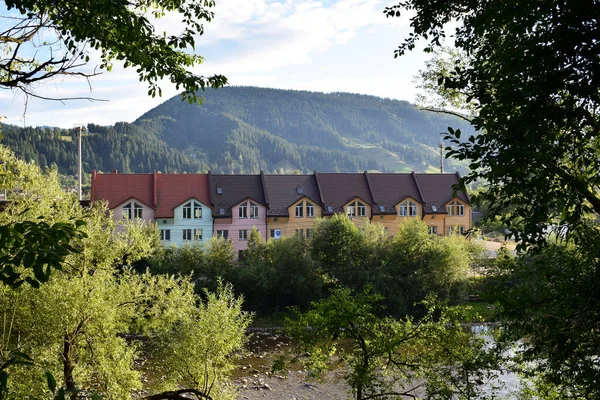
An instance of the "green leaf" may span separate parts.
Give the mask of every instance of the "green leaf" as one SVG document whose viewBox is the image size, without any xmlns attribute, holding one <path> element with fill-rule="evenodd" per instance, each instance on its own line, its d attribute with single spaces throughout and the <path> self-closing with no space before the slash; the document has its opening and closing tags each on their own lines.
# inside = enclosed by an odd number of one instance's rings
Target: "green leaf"
<svg viewBox="0 0 600 400">
<path fill-rule="evenodd" d="M 53 393 L 56 391 L 56 381 L 52 373 L 48 371 L 46 374 L 47 382 L 49 390 Z"/>
</svg>

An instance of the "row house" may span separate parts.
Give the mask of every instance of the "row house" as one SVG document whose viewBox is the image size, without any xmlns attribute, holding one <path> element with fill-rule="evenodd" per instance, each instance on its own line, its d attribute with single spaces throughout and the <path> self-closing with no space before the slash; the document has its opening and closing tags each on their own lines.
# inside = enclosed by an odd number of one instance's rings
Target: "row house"
<svg viewBox="0 0 600 400">
<path fill-rule="evenodd" d="M 252 228 L 256 228 L 264 240 L 267 240 L 267 225 L 266 221 L 267 209 L 264 192 L 264 175 L 213 175 L 209 174 L 211 193 L 213 208 L 214 226 L 215 236 L 231 239 L 235 251 L 245 250 L 247 246 L 247 240 Z"/>
<path fill-rule="evenodd" d="M 209 182 L 208 176 L 204 174 L 129 174 L 120 174 L 116 171 L 111 174 L 98 174 L 93 170 L 92 177 L 91 202 L 103 200 L 108 202 L 108 208 L 113 211 L 114 219 L 119 220 L 141 220 L 157 224 L 162 243 L 181 246 L 187 243 L 200 243 L 207 242 L 213 235 L 213 221 Z"/>
<path fill-rule="evenodd" d="M 267 224 L 269 231 L 268 240 L 298 234 L 310 238 L 314 220 L 323 216 L 320 193 L 315 175 L 265 175 L 265 192 L 268 204 L 267 219 Z"/>
<path fill-rule="evenodd" d="M 442 234 L 462 233 L 471 228 L 472 215 L 468 194 L 462 191 L 454 192 L 452 187 L 459 183 L 459 174 L 393 173 L 315 173 L 310 175 L 266 175 L 262 173 L 253 175 L 173 174 L 92 174 L 92 190 L 91 201 L 106 200 L 116 219 L 137 219 L 156 222 L 163 242 L 180 246 L 186 243 L 204 243 L 213 236 L 220 236 L 231 240 L 236 251 L 247 249 L 247 240 L 252 228 L 256 228 L 265 241 L 293 235 L 311 236 L 315 219 L 329 217 L 337 213 L 345 213 L 358 227 L 370 222 L 381 223 L 392 237 L 396 234 L 401 223 L 411 218 L 419 218 L 425 222 L 431 234 Z"/>
</svg>

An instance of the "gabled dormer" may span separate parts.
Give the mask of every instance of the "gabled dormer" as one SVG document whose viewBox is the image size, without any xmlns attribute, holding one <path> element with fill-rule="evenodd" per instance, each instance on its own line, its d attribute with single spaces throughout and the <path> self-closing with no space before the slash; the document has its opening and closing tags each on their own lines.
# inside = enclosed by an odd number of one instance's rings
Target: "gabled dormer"
<svg viewBox="0 0 600 400">
<path fill-rule="evenodd" d="M 213 209 L 196 198 L 189 198 L 173 208 L 173 216 L 174 224 L 188 225 L 192 225 L 200 223 L 204 221 L 208 222 L 212 221 L 212 210 Z"/>
<path fill-rule="evenodd" d="M 372 213 L 370 204 L 366 201 L 359 197 L 356 197 L 349 202 L 343 205 L 343 210 L 346 215 L 351 218 L 371 218 Z"/>
<path fill-rule="evenodd" d="M 148 221 L 154 219 L 154 209 L 140 200 L 134 197 L 131 197 L 122 203 L 113 208 L 114 216 L 115 220 L 133 220 L 131 221 L 140 220 L 144 220 Z"/>
<path fill-rule="evenodd" d="M 421 217 L 423 214 L 423 208 L 420 202 L 410 196 L 405 198 L 395 205 L 396 211 L 397 211 L 396 215 L 403 218 L 406 217 Z"/>
</svg>

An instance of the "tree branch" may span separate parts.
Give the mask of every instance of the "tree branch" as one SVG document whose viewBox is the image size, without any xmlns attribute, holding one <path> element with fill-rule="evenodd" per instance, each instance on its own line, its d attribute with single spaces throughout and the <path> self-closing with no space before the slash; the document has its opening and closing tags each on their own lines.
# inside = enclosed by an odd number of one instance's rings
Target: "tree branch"
<svg viewBox="0 0 600 400">
<path fill-rule="evenodd" d="M 174 391 L 167 391 L 160 393 L 148 396 L 143 398 L 145 400 L 188 400 L 191 398 L 184 396 L 187 394 L 195 395 L 197 399 L 213 400 L 211 396 L 200 391 L 195 389 L 182 389 Z"/>
<path fill-rule="evenodd" d="M 462 119 L 472 124 L 472 120 L 459 113 L 447 110 L 438 109 L 432 108 L 422 108 L 420 107 L 421 110 L 426 111 L 451 115 Z"/>
</svg>

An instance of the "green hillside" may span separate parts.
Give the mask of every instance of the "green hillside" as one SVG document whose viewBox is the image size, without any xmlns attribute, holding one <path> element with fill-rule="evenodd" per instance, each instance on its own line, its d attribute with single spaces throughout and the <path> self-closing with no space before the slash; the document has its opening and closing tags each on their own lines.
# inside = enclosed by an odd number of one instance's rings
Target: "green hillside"
<svg viewBox="0 0 600 400">
<path fill-rule="evenodd" d="M 123 172 L 195 172 L 209 169 L 216 172 L 256 173 L 262 169 L 266 172 L 319 171 L 350 172 L 367 170 L 388 172 L 429 171 L 439 168 L 439 134 L 451 126 L 468 131 L 469 127 L 462 121 L 455 118 L 422 111 L 407 102 L 347 93 L 321 93 L 248 87 L 230 87 L 208 91 L 204 95 L 206 100 L 202 106 L 182 102 L 178 96 L 149 111 L 132 123 L 118 123 L 108 128 L 90 124 L 83 141 L 84 169 L 88 172 L 94 169 L 105 171 L 116 169 Z M 62 174 L 76 173 L 76 142 L 73 132 L 49 128 L 24 128 L 2 125 L 3 143 L 28 160 L 34 160 L 43 166 L 57 164 Z M 464 170 L 464 166 L 446 160 L 446 170 Z"/>
</svg>

